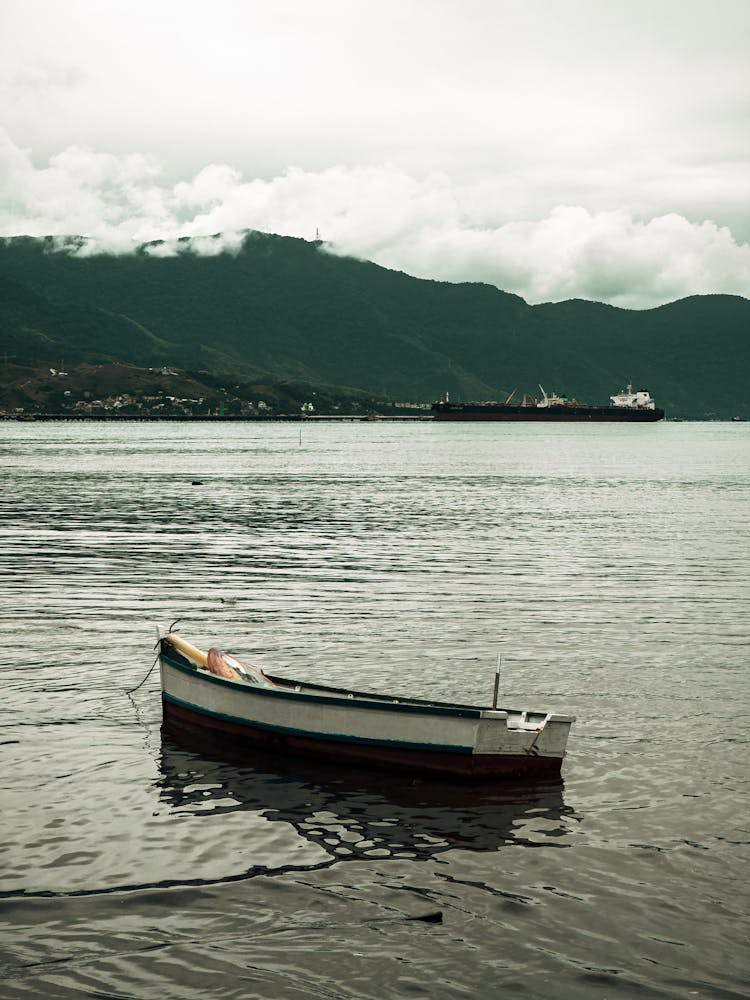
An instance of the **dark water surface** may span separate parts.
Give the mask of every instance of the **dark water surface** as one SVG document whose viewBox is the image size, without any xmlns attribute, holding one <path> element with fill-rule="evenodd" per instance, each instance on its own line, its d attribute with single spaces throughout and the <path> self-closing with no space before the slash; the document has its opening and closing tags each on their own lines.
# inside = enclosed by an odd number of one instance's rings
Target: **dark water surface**
<svg viewBox="0 0 750 1000">
<path fill-rule="evenodd" d="M 663 424 L 651 427 L 391 424 L 293 425 L 60 424 L 0 424 L 0 656 L 2 671 L 0 913 L 0 994 L 10 997 L 468 997 L 748 997 L 749 758 L 750 424 Z M 453 700 L 490 702 L 497 649 L 504 649 L 501 703 L 576 713 L 561 786 L 444 789 L 403 775 L 380 778 L 270 760 L 223 763 L 163 740 L 157 671 L 132 695 L 153 662 L 154 629 L 180 617 L 182 633 L 200 645 L 218 644 L 275 672 L 321 682 Z M 442 923 L 413 919 L 440 911 Z"/>
</svg>

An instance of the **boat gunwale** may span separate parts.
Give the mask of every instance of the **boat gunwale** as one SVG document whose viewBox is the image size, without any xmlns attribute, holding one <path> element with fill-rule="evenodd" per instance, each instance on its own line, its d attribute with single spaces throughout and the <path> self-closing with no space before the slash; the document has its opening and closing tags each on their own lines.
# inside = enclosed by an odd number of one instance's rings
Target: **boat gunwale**
<svg viewBox="0 0 750 1000">
<path fill-rule="evenodd" d="M 291 697 L 298 701 L 318 705 L 332 705 L 371 711 L 375 708 L 390 711 L 411 714 L 415 713 L 476 719 L 486 718 L 486 713 L 491 712 L 493 717 L 498 718 L 512 710 L 483 708 L 476 706 L 428 701 L 409 697 L 401 698 L 394 696 L 340 689 L 267 674 L 268 679 L 282 686 L 270 687 L 224 678 L 175 659 L 161 651 L 158 658 L 184 673 L 197 678 L 201 682 L 223 686 L 230 685 L 234 691 L 261 697 Z M 306 694 L 304 689 L 324 692 L 321 694 Z M 294 690 L 295 684 L 304 690 Z"/>
</svg>

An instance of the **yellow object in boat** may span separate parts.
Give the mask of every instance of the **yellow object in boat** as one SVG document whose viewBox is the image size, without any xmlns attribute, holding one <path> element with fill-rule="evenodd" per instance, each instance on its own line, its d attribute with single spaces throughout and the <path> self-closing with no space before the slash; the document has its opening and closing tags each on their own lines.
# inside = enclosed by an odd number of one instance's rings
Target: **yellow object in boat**
<svg viewBox="0 0 750 1000">
<path fill-rule="evenodd" d="M 184 655 L 202 667 L 207 667 L 207 654 L 172 632 L 165 637 L 167 642 Z"/>
</svg>

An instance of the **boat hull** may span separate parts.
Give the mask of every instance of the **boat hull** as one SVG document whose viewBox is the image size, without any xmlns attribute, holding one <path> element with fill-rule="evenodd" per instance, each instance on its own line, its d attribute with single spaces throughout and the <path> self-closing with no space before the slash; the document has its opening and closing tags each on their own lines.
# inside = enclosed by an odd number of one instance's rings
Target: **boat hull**
<svg viewBox="0 0 750 1000">
<path fill-rule="evenodd" d="M 478 755 L 382 746 L 362 746 L 355 743 L 311 738 L 287 733 L 272 732 L 255 727 L 250 723 L 216 719 L 164 699 L 163 706 L 164 732 L 183 741 L 192 735 L 202 738 L 204 747 L 207 741 L 214 751 L 221 752 L 222 747 L 229 747 L 234 760 L 241 748 L 256 749 L 305 759 L 314 758 L 349 767 L 356 767 L 369 771 L 375 770 L 416 773 L 454 779 L 466 779 L 479 782 L 500 779 L 520 780 L 553 779 L 560 776 L 562 759 L 532 756 L 524 754 Z"/>
<path fill-rule="evenodd" d="M 290 756 L 320 759 L 368 770 L 391 770 L 475 781 L 502 779 L 545 780 L 559 776 L 572 717 L 538 715 L 539 725 L 513 730 L 508 724 L 508 713 L 474 707 L 400 701 L 372 696 L 372 701 L 322 688 L 311 694 L 276 688 L 270 689 L 219 678 L 161 655 L 163 719 L 165 732 L 184 741 L 192 734 L 204 743 L 208 739 L 220 753 L 223 747 L 234 760 L 244 746 Z"/>
<path fill-rule="evenodd" d="M 584 423 L 592 422 L 645 423 L 661 421 L 665 415 L 663 409 L 640 409 L 621 407 L 588 406 L 578 405 L 545 407 L 499 404 L 466 404 L 438 403 L 433 406 L 433 421 L 500 421 Z"/>
</svg>

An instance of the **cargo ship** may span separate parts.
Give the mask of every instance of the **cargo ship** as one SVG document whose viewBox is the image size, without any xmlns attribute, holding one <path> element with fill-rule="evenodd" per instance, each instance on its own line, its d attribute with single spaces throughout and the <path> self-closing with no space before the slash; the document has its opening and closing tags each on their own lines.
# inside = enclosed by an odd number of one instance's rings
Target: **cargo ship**
<svg viewBox="0 0 750 1000">
<path fill-rule="evenodd" d="M 512 403 L 513 392 L 504 403 L 494 401 L 458 403 L 451 402 L 447 394 L 445 398 L 432 404 L 433 419 L 437 421 L 550 421 L 573 422 L 655 422 L 664 419 L 664 410 L 657 407 L 648 390 L 633 391 L 632 385 L 610 397 L 611 405 L 587 405 L 554 393 L 548 395 L 540 384 L 542 398 L 526 396 L 517 403 Z"/>
</svg>

